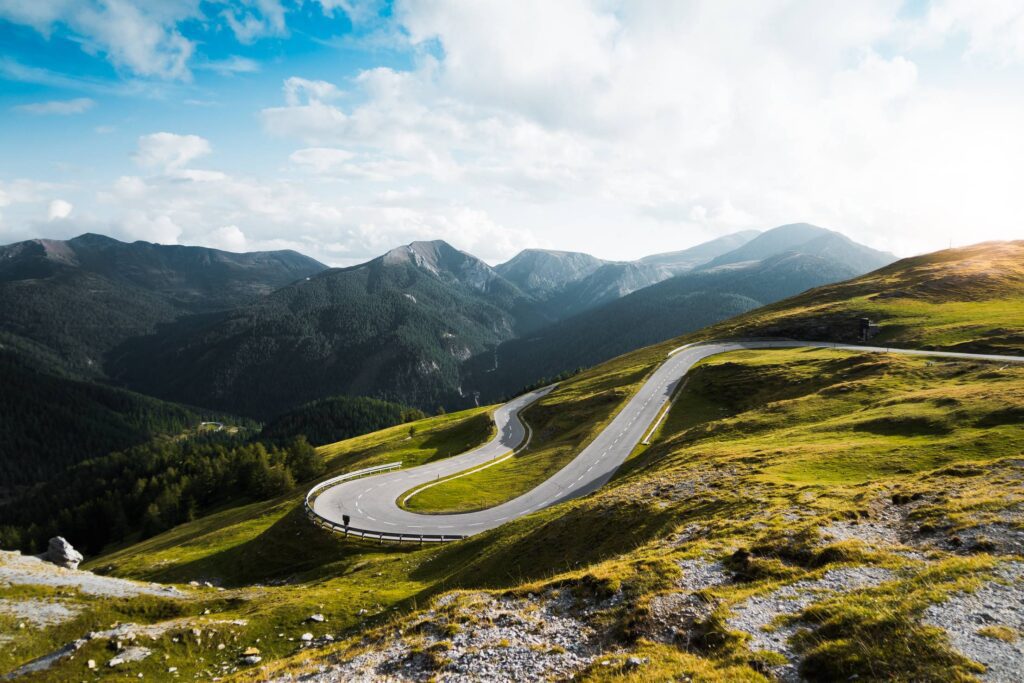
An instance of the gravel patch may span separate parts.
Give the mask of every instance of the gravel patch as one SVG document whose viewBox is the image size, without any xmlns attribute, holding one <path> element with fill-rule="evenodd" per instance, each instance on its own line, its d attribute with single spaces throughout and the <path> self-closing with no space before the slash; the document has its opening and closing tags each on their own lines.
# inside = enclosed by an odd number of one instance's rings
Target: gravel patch
<svg viewBox="0 0 1024 683">
<path fill-rule="evenodd" d="M 798 631 L 795 625 L 777 626 L 773 625 L 779 617 L 796 614 L 821 599 L 833 594 L 849 592 L 878 585 L 894 578 L 892 571 L 882 568 L 864 566 L 831 570 L 817 580 L 802 580 L 779 588 L 767 594 L 756 596 L 733 608 L 733 614 L 727 621 L 730 628 L 748 633 L 752 636 L 747 646 L 753 651 L 769 651 L 783 655 L 788 660 L 786 665 L 774 667 L 771 672 L 781 681 L 800 681 L 798 656 L 789 646 L 788 639 Z M 764 630 L 770 626 L 774 627 L 770 630 Z"/>
<path fill-rule="evenodd" d="M 365 644 L 371 648 L 341 663 L 324 666 L 317 671 L 296 677 L 286 676 L 278 681 L 324 682 L 344 680 L 356 683 L 386 681 L 483 681 L 509 683 L 538 680 L 563 680 L 571 677 L 590 664 L 601 651 L 602 635 L 586 622 L 594 612 L 614 604 L 614 599 L 600 604 L 580 605 L 567 590 L 553 591 L 541 595 L 519 598 L 482 593 L 444 596 L 437 604 L 438 609 L 448 606 L 443 616 L 436 609 L 425 612 L 423 626 L 406 629 L 405 633 L 396 633 L 383 644 Z"/>
<path fill-rule="evenodd" d="M 65 569 L 31 556 L 24 556 L 16 552 L 0 551 L 0 584 L 45 586 L 61 588 L 73 588 L 88 594 L 109 597 L 133 597 L 141 595 L 148 595 L 172 598 L 183 598 L 187 595 L 175 587 L 152 583 L 148 584 L 122 579 L 99 576 L 86 571 Z"/>
<path fill-rule="evenodd" d="M 725 584 L 731 581 L 732 575 L 721 562 L 713 562 L 700 558 L 676 561 L 683 573 L 676 585 L 682 590 L 657 595 L 651 598 L 643 628 L 647 637 L 658 642 L 689 645 L 694 625 L 708 617 L 713 610 L 713 604 L 695 593 L 705 589 Z"/>
<path fill-rule="evenodd" d="M 720 562 L 712 562 L 699 558 L 677 561 L 678 565 L 683 572 L 683 576 L 676 584 L 681 588 L 692 591 L 697 591 L 729 583 L 732 578 L 732 573 Z"/>
<path fill-rule="evenodd" d="M 39 628 L 44 628 L 62 623 L 74 618 L 82 611 L 81 607 L 64 601 L 30 598 L 21 600 L 0 599 L 0 613 L 8 615 Z"/>
<path fill-rule="evenodd" d="M 1024 556 L 1024 530 L 1014 525 L 1003 523 L 993 523 L 980 525 L 957 531 L 945 544 L 947 548 L 969 552 L 987 552 L 999 555 L 1013 555 Z"/>
<path fill-rule="evenodd" d="M 899 545 L 901 542 L 899 530 L 886 521 L 867 521 L 855 522 L 839 521 L 822 528 L 822 534 L 831 542 L 839 542 L 853 540 L 858 540 L 873 546 L 884 546 Z"/>
<path fill-rule="evenodd" d="M 653 641 L 689 647 L 692 639 L 694 626 L 709 617 L 715 605 L 694 593 L 675 592 L 655 596 L 649 602 L 647 619 L 644 628 L 644 635 Z"/>
<path fill-rule="evenodd" d="M 895 505 L 889 497 L 879 497 L 870 506 L 870 518 L 847 521 L 836 521 L 821 528 L 823 537 L 829 542 L 859 540 L 870 546 L 896 546 L 904 544 L 913 544 L 915 535 L 908 520 L 910 513 L 924 504 L 924 500 L 914 500 Z"/>
<path fill-rule="evenodd" d="M 148 648 L 137 646 L 133 646 L 124 649 L 108 661 L 108 667 L 116 667 L 128 663 L 141 661 L 149 657 L 153 653 Z"/>
<path fill-rule="evenodd" d="M 956 594 L 946 601 L 929 607 L 924 614 L 924 623 L 943 628 L 947 633 L 952 644 L 961 654 L 985 666 L 987 672 L 979 676 L 982 680 L 1001 683 L 1015 683 L 1024 680 L 1024 620 L 1024 563 L 1015 562 L 999 568 L 996 579 L 974 592 Z M 1007 627 L 1017 632 L 1019 638 L 1012 643 L 978 632 L 986 627 Z"/>
</svg>

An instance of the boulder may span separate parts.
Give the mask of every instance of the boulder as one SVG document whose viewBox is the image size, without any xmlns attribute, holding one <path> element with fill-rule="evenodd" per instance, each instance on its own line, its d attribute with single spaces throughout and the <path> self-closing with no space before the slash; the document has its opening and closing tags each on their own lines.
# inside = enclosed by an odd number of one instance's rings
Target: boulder
<svg viewBox="0 0 1024 683">
<path fill-rule="evenodd" d="M 43 559 L 62 567 L 69 569 L 77 569 L 84 558 L 67 540 L 59 536 L 50 539 L 47 552 L 43 555 Z"/>
</svg>

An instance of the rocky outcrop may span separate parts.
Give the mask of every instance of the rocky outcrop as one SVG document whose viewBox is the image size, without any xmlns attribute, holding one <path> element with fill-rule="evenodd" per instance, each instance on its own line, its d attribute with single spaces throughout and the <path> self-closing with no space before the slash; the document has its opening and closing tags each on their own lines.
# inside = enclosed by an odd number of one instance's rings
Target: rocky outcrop
<svg viewBox="0 0 1024 683">
<path fill-rule="evenodd" d="M 67 540 L 59 536 L 50 539 L 47 552 L 43 554 L 42 559 L 62 567 L 69 569 L 77 569 L 84 558 Z"/>
</svg>

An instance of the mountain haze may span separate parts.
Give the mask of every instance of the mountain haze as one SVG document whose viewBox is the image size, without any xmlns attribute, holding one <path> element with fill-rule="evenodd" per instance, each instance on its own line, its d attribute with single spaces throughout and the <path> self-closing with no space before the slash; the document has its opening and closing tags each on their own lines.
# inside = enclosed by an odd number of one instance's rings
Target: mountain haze
<svg viewBox="0 0 1024 683">
<path fill-rule="evenodd" d="M 587 367 L 626 352 L 684 334 L 820 285 L 847 279 L 861 273 L 829 257 L 786 251 L 757 261 L 747 261 L 730 266 L 681 274 L 556 323 L 531 335 L 504 343 L 495 352 L 496 359 L 480 359 L 473 375 L 488 400 L 502 396 L 542 377 L 550 377 L 578 367 Z"/>
<path fill-rule="evenodd" d="M 840 233 L 804 223 L 782 225 L 755 237 L 741 246 L 710 259 L 699 267 L 704 271 L 726 266 L 760 260 L 779 253 L 794 252 L 808 255 L 825 257 L 848 266 L 857 273 L 868 272 L 886 265 L 896 260 L 893 255 L 875 250 L 855 242 Z"/>
<path fill-rule="evenodd" d="M 697 245 L 683 250 L 652 255 L 639 259 L 639 263 L 652 266 L 657 266 L 670 269 L 676 272 L 680 272 L 698 267 L 725 253 L 729 253 L 747 244 L 761 233 L 755 230 L 748 230 L 729 234 Z"/>
<path fill-rule="evenodd" d="M 551 288 L 542 293 L 545 311 L 553 318 L 561 319 L 617 299 L 671 277 L 691 270 L 746 243 L 757 235 L 757 231 L 743 231 L 724 236 L 680 251 L 651 255 L 635 261 L 605 261 L 597 263 L 590 272 L 580 277 L 562 277 L 563 284 L 561 288 Z"/>
<path fill-rule="evenodd" d="M 608 262 L 585 253 L 534 249 L 526 249 L 508 261 L 495 267 L 496 272 L 515 284 L 524 291 L 536 296 L 546 296 L 590 275 Z"/>
</svg>

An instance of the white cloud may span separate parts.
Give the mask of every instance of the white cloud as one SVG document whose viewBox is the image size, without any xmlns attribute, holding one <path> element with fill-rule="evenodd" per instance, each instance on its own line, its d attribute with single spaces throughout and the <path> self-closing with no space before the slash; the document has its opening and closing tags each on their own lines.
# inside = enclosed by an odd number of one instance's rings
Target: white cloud
<svg viewBox="0 0 1024 683">
<path fill-rule="evenodd" d="M 1024 61 L 1024 5 L 1013 0 L 935 0 L 928 8 L 926 25 L 917 33 L 918 39 L 933 43 L 961 37 L 966 38 L 967 44 L 966 57 L 993 60 L 1003 66 Z"/>
<path fill-rule="evenodd" d="M 123 215 L 122 220 L 116 225 L 116 236 L 128 241 L 142 240 L 162 244 L 178 244 L 183 230 L 169 215 L 154 215 L 149 212 L 138 210 L 128 210 Z"/>
<path fill-rule="evenodd" d="M 285 17 L 285 9 L 279 0 L 255 0 L 255 2 L 247 2 L 238 6 L 225 9 L 222 14 L 238 40 L 243 43 L 253 43 L 256 39 L 269 36 L 285 36 L 287 32 Z"/>
<path fill-rule="evenodd" d="M 1016 180 L 1024 175 L 1024 94 L 1019 87 L 1024 61 L 1020 3 L 1003 0 L 933 0 L 923 8 L 892 0 L 827 3 L 798 0 L 690 0 L 666 4 L 616 0 L 398 1 L 389 20 L 378 3 L 320 0 L 317 13 L 345 15 L 406 51 L 410 66 L 379 66 L 318 81 L 302 71 L 284 81 L 280 98 L 259 112 L 266 133 L 294 144 L 267 170 L 254 165 L 251 178 L 193 166 L 211 147 L 205 138 L 162 133 L 140 139 L 136 162 L 150 171 L 111 182 L 96 213 L 112 217 L 121 234 L 262 248 L 285 243 L 336 264 L 366 258 L 406 240 L 440 237 L 490 258 L 503 258 L 522 245 L 582 249 L 615 259 L 682 247 L 730 230 L 809 219 L 875 245 L 907 253 L 963 242 L 1019 236 Z M 0 15 L 15 16 L 45 32 L 59 23 L 126 70 L 187 79 L 189 58 L 172 60 L 177 21 L 199 8 L 195 0 L 135 4 L 134 15 L 123 0 L 0 2 Z M 287 32 L 276 7 L 294 8 L 297 3 L 228 0 L 201 5 L 213 17 L 229 11 L 243 40 Z M 103 48 L 115 40 L 78 17 L 85 11 L 137 18 L 156 30 L 120 39 L 142 47 Z M 7 225 L 25 206 L 41 216 L 56 191 L 38 192 L 33 204 L 15 202 L 8 184 Z M 0 58 L 0 71 L 23 80 L 55 79 Z M 196 59 L 192 67 L 241 72 L 253 65 L 230 57 L 219 65 Z M 69 223 L 90 216 L 88 203 L 60 189 L 76 206 Z M 231 97 L 217 99 L 225 116 L 236 113 Z"/>
<path fill-rule="evenodd" d="M 286 10 L 280 0 L 234 0 L 205 4 L 198 0 L 162 0 L 147 2 L 136 0 L 3 0 L 0 4 L 0 19 L 31 26 L 47 38 L 53 35 L 58 26 L 64 27 L 85 52 L 102 56 L 119 69 L 141 77 L 188 81 L 191 77 L 190 64 L 198 43 L 184 36 L 180 27 L 182 23 L 192 20 L 215 24 L 222 20 L 241 43 L 251 43 L 263 37 L 287 35 Z M 224 60 L 200 62 L 199 67 L 228 74 L 256 71 L 259 66 L 252 60 L 236 56 Z M 207 12 L 216 12 L 217 16 L 207 16 Z"/>
<path fill-rule="evenodd" d="M 52 221 L 64 219 L 71 215 L 73 208 L 73 204 L 61 199 L 56 199 L 50 202 L 48 210 L 48 220 Z"/>
<path fill-rule="evenodd" d="M 316 0 L 320 5 L 324 14 L 333 13 L 339 10 L 346 14 L 354 24 L 363 24 L 377 18 L 386 5 L 385 0 Z"/>
<path fill-rule="evenodd" d="M 440 238 L 470 252 L 491 259 L 503 258 L 536 242 L 526 231 L 504 227 L 483 210 L 447 201 L 436 201 L 415 192 L 387 193 L 369 196 L 358 190 L 346 193 L 335 185 L 312 182 L 307 178 L 270 181 L 221 173 L 197 180 L 184 170 L 144 178 L 129 176 L 120 178 L 97 196 L 97 213 L 104 216 L 103 231 L 121 239 L 203 245 L 230 250 L 295 249 L 333 265 L 350 265 L 373 257 L 397 245 L 408 241 Z"/>
<path fill-rule="evenodd" d="M 202 245 L 228 251 L 239 252 L 244 252 L 247 247 L 247 240 L 245 235 L 236 225 L 226 225 L 218 228 L 210 232 Z"/>
<path fill-rule="evenodd" d="M 138 141 L 138 148 L 134 158 L 137 164 L 143 167 L 156 168 L 166 171 L 179 169 L 187 165 L 191 161 L 212 151 L 209 142 L 200 136 L 192 135 L 181 135 L 165 132 L 159 132 L 152 134 L 141 136 Z"/>
<path fill-rule="evenodd" d="M 46 36 L 50 35 L 57 24 L 62 24 L 76 37 L 85 51 L 104 55 L 114 66 L 142 76 L 172 79 L 186 79 L 190 76 L 188 62 L 196 45 L 183 36 L 176 25 L 186 19 L 201 16 L 198 0 L 166 0 L 145 4 L 121 0 L 9 0 L 0 4 L 0 18 L 32 26 Z"/>
<path fill-rule="evenodd" d="M 52 183 L 22 178 L 11 181 L 0 181 L 0 205 L 28 204 L 43 201 L 44 197 L 56 188 Z"/>
<path fill-rule="evenodd" d="M 289 77 L 284 84 L 284 91 L 286 103 L 290 106 L 297 106 L 328 101 L 340 97 L 341 92 L 334 84 L 320 80 L 312 80 L 296 77 Z"/>
<path fill-rule="evenodd" d="M 222 75 L 230 75 L 248 73 L 255 73 L 261 70 L 259 63 L 251 59 L 235 55 L 222 60 L 208 61 L 196 65 L 196 68 L 209 71 L 213 71 Z"/>
<path fill-rule="evenodd" d="M 291 162 L 297 165 L 309 168 L 319 173 L 326 173 L 343 168 L 354 156 L 352 152 L 335 148 L 321 148 L 307 148 L 298 150 L 292 153 L 289 158 Z"/>
<path fill-rule="evenodd" d="M 15 110 L 32 114 L 43 115 L 69 115 L 83 113 L 96 105 L 95 101 L 89 98 L 76 98 L 67 100 L 53 100 L 49 101 L 25 104 L 14 107 Z"/>
<path fill-rule="evenodd" d="M 560 247 L 590 249 L 613 259 L 677 247 L 730 230 L 808 220 L 845 231 L 874 245 L 907 253 L 977 239 L 1014 237 L 1018 212 L 1005 179 L 1024 176 L 1024 129 L 1010 121 L 1024 117 L 1024 93 L 978 79 L 977 85 L 947 80 L 941 61 L 917 52 L 924 43 L 911 35 L 935 22 L 936 8 L 958 7 L 941 40 L 972 25 L 968 58 L 990 48 L 1003 57 L 1016 54 L 1018 3 L 942 0 L 918 17 L 908 16 L 901 0 L 867 0 L 855 3 L 694 1 L 668 4 L 577 0 L 469 3 L 464 2 L 397 2 L 395 15 L 417 56 L 412 69 L 369 68 L 352 80 L 352 93 L 324 87 L 330 98 L 285 85 L 285 106 L 266 108 L 261 117 L 267 132 L 303 143 L 290 161 L 327 179 L 381 183 L 398 192 L 413 183 L 441 201 L 465 203 L 501 224 L 528 226 L 535 242 L 553 238 Z M 352 157 L 330 159 L 314 149 L 341 148 Z"/>
</svg>

